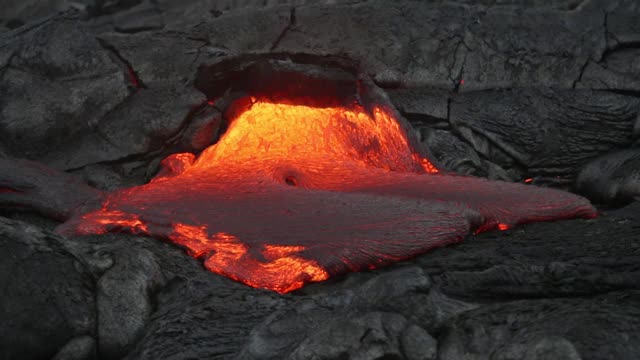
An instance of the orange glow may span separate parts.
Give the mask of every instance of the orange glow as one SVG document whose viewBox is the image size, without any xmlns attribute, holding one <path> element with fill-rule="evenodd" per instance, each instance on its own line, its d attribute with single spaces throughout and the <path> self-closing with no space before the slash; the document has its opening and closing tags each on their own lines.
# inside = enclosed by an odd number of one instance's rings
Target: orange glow
<svg viewBox="0 0 640 360">
<path fill-rule="evenodd" d="M 263 250 L 258 250 L 266 261 L 257 260 L 250 252 L 250 248 L 235 236 L 220 232 L 208 237 L 206 227 L 175 224 L 173 232 L 169 237 L 173 242 L 187 248 L 191 256 L 198 257 L 205 256 L 205 267 L 212 272 L 220 274 L 254 287 L 264 288 L 283 293 L 298 289 L 308 282 L 316 282 L 328 279 L 329 274 L 313 260 L 303 259 L 295 254 L 305 250 L 305 246 L 289 246 L 265 245 Z"/>
<path fill-rule="evenodd" d="M 120 228 L 125 229 L 132 233 L 137 234 L 148 235 L 149 233 L 147 226 L 135 215 L 125 213 L 121 211 L 111 211 L 103 209 L 102 211 L 93 212 L 83 215 L 84 227 L 81 232 L 86 233 L 92 233 L 103 234 L 108 232 L 115 228 Z"/>
<path fill-rule="evenodd" d="M 204 259 L 205 267 L 211 271 L 255 287 L 264 288 L 283 293 L 297 289 L 310 282 L 327 280 L 330 274 L 315 261 L 302 257 L 307 247 L 297 245 L 263 244 L 256 246 L 245 243 L 233 234 L 218 231 L 210 235 L 209 225 L 173 222 L 171 231 L 168 235 L 161 230 L 151 231 L 138 215 L 123 212 L 114 204 L 130 201 L 143 211 L 148 210 L 146 204 L 150 199 L 171 198 L 172 190 L 162 191 L 147 199 L 135 200 L 136 190 L 153 192 L 154 188 L 160 186 L 176 187 L 179 179 L 193 181 L 195 187 L 185 188 L 185 197 L 190 190 L 197 195 L 199 184 L 206 184 L 208 190 L 219 194 L 223 198 L 233 199 L 240 192 L 251 193 L 268 179 L 279 184 L 314 189 L 346 190 L 355 185 L 349 178 L 357 175 L 369 178 L 368 169 L 375 168 L 384 172 L 435 173 L 439 171 L 427 159 L 423 159 L 410 148 L 406 134 L 395 119 L 381 108 L 374 108 L 371 114 L 360 107 L 349 108 L 315 108 L 306 106 L 268 103 L 251 98 L 251 106 L 232 121 L 227 131 L 218 143 L 204 150 L 196 161 L 194 154 L 184 153 L 171 155 L 162 161 L 160 172 L 149 184 L 129 190 L 124 190 L 104 204 L 102 209 L 85 215 L 75 231 L 79 233 L 105 233 L 114 229 L 153 236 L 162 236 L 185 248 L 192 257 Z"/>
<path fill-rule="evenodd" d="M 352 109 L 340 108 L 316 108 L 299 105 L 276 104 L 263 102 L 254 102 L 248 110 L 238 116 L 231 124 L 223 138 L 216 144 L 205 150 L 194 164 L 196 168 L 216 166 L 220 164 L 255 164 L 258 157 L 266 167 L 283 165 L 285 161 L 288 166 L 316 172 L 324 167 L 333 168 L 354 167 L 365 168 L 372 167 L 394 171 L 413 172 L 437 172 L 436 168 L 426 159 L 420 157 L 412 152 L 405 133 L 401 129 L 399 123 L 389 114 L 377 106 L 371 114 L 358 107 Z"/>
<path fill-rule="evenodd" d="M 594 214 L 592 207 L 575 196 L 535 187 L 450 175 L 427 176 L 440 172 L 433 164 L 416 153 L 408 134 L 392 114 L 379 106 L 370 111 L 359 106 L 314 108 L 309 106 L 268 103 L 253 98 L 251 105 L 234 117 L 219 141 L 203 151 L 197 159 L 193 154 L 175 154 L 163 160 L 160 172 L 150 183 L 109 194 L 101 209 L 87 214 L 79 214 L 57 229 L 64 234 L 97 234 L 113 231 L 123 231 L 162 238 L 184 247 L 191 256 L 202 260 L 208 270 L 254 287 L 285 293 L 345 272 L 373 268 L 419 254 L 434 248 L 461 241 L 469 232 L 501 229 L 529 221 L 549 220 Z"/>
<path fill-rule="evenodd" d="M 528 178 L 523 181 L 526 183 L 530 183 L 534 180 L 532 178 Z"/>
<path fill-rule="evenodd" d="M 191 167 L 195 160 L 195 155 L 188 153 L 180 153 L 176 154 L 173 154 L 162 160 L 161 165 L 161 169 L 156 177 L 151 181 L 156 181 L 161 179 L 178 175 L 184 172 L 187 168 Z"/>
<path fill-rule="evenodd" d="M 439 171 L 428 159 L 424 158 L 420 158 L 418 154 L 414 155 L 419 159 L 420 163 L 423 168 L 427 173 L 434 174 L 439 173 Z"/>
</svg>

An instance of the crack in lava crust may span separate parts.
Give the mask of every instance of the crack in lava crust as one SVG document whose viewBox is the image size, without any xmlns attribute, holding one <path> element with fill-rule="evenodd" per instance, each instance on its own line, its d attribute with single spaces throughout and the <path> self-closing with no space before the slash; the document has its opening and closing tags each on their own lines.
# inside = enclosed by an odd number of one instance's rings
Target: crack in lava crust
<svg viewBox="0 0 640 360">
<path fill-rule="evenodd" d="M 442 174 L 426 159 L 420 157 L 409 145 L 408 136 L 390 112 L 378 106 L 370 113 L 361 108 L 320 108 L 255 101 L 250 107 L 234 119 L 220 141 L 207 149 L 197 158 L 192 154 L 175 154 L 164 160 L 162 172 L 148 184 L 110 194 L 100 210 L 75 216 L 57 230 L 62 233 L 91 234 L 120 231 L 159 237 L 185 247 L 191 256 L 203 259 L 206 269 L 252 286 L 285 293 L 345 272 L 374 268 L 411 257 L 437 247 L 460 241 L 471 232 L 508 228 L 524 222 L 595 216 L 595 211 L 586 199 L 564 192 L 522 185 Z"/>
</svg>

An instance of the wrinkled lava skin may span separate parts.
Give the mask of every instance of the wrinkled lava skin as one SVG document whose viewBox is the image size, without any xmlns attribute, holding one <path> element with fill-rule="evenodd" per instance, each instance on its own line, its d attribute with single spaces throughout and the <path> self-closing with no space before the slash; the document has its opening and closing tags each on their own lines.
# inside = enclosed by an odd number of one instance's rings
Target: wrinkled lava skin
<svg viewBox="0 0 640 360">
<path fill-rule="evenodd" d="M 460 241 L 471 232 L 505 228 L 526 222 L 595 216 L 596 212 L 587 200 L 569 193 L 519 184 L 442 174 L 427 160 L 420 157 L 409 147 L 408 136 L 389 112 L 378 106 L 371 113 L 356 105 L 351 108 L 319 108 L 254 101 L 250 108 L 235 118 L 220 141 L 207 149 L 197 158 L 192 153 L 176 154 L 164 160 L 162 172 L 148 184 L 109 194 L 100 210 L 74 216 L 57 229 L 63 234 L 91 234 L 120 231 L 160 237 L 182 246 L 194 257 L 203 259 L 206 269 L 252 286 L 285 293 L 345 272 L 371 269 L 420 254 L 431 249 Z"/>
</svg>

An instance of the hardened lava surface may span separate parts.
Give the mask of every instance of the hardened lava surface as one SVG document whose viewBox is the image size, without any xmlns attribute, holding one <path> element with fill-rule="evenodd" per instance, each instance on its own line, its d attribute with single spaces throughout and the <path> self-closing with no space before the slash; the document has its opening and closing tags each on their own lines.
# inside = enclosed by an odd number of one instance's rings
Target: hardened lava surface
<svg viewBox="0 0 640 360">
<path fill-rule="evenodd" d="M 442 174 L 426 159 L 418 155 L 409 144 L 408 137 L 390 111 L 378 106 L 369 111 L 356 105 L 350 108 L 328 107 L 324 108 L 264 102 L 253 99 L 252 104 L 232 121 L 219 142 L 206 149 L 198 158 L 186 152 L 165 158 L 162 171 L 149 184 L 110 193 L 99 210 L 76 215 L 57 229 L 64 234 L 99 234 L 109 232 L 126 232 L 162 238 L 186 248 L 190 255 L 203 259 L 206 269 L 252 286 L 285 293 L 342 273 L 374 268 L 411 257 L 437 247 L 460 241 L 471 232 L 506 228 L 526 222 L 596 216 L 595 211 L 586 199 L 564 192 L 516 184 Z"/>
</svg>

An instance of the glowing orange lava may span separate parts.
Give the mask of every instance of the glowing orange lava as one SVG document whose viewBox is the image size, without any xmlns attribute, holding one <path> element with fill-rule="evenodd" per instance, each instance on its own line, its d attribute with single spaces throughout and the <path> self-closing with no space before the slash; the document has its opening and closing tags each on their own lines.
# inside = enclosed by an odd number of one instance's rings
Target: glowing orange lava
<svg viewBox="0 0 640 360">
<path fill-rule="evenodd" d="M 269 289 L 283 293 L 298 289 L 308 282 L 316 282 L 325 280 L 329 278 L 329 274 L 314 261 L 301 258 L 295 255 L 304 250 L 304 246 L 290 246 L 264 245 L 262 249 L 255 249 L 265 260 L 261 260 L 251 254 L 249 245 L 243 243 L 233 235 L 220 232 L 209 236 L 205 226 L 192 226 L 181 224 L 175 224 L 174 229 L 169 238 L 174 242 L 187 248 L 191 256 L 198 257 L 205 256 L 205 267 L 212 272 L 243 282 L 250 286 Z M 241 263 L 242 267 L 237 266 Z"/>
<path fill-rule="evenodd" d="M 97 234 L 112 231 L 123 231 L 163 238 L 184 247 L 191 256 L 202 259 L 207 269 L 251 286 L 285 293 L 348 271 L 371 269 L 414 256 L 434 248 L 461 241 L 468 233 L 512 226 L 529 221 L 551 220 L 579 216 L 590 217 L 595 213 L 588 201 L 571 194 L 530 186 L 439 174 L 437 168 L 410 146 L 409 135 L 389 112 L 377 106 L 370 112 L 358 106 L 347 108 L 328 107 L 322 108 L 255 101 L 233 120 L 219 142 L 203 151 L 197 159 L 193 154 L 175 154 L 163 160 L 161 171 L 150 183 L 109 194 L 101 209 L 85 214 L 77 214 L 57 229 L 64 234 Z"/>
<path fill-rule="evenodd" d="M 438 171 L 434 165 L 411 150 L 405 133 L 401 129 L 398 122 L 384 110 L 376 107 L 371 115 L 359 107 L 353 109 L 335 108 L 315 108 L 306 106 L 255 102 L 248 111 L 244 112 L 233 121 L 223 138 L 216 144 L 205 150 L 195 163 L 194 167 L 214 167 L 223 164 L 238 164 L 243 167 L 256 165 L 256 160 L 271 169 L 280 166 L 312 171 L 319 171 L 333 168 L 340 169 L 344 167 L 377 168 L 395 171 L 423 173 Z"/>
<path fill-rule="evenodd" d="M 198 177 L 202 183 L 218 178 L 225 182 L 212 181 L 208 186 L 219 187 L 226 197 L 235 197 L 234 189 L 240 185 L 258 186 L 266 177 L 281 183 L 308 188 L 340 188 L 349 186 L 348 176 L 373 168 L 389 171 L 420 173 L 434 173 L 439 172 L 432 163 L 416 154 L 410 147 L 406 136 L 395 119 L 380 108 L 375 108 L 371 115 L 359 107 L 353 109 L 335 108 L 316 108 L 305 106 L 267 103 L 254 101 L 250 108 L 235 119 L 219 142 L 205 150 L 196 161 L 194 154 L 184 153 L 171 155 L 162 161 L 162 170 L 146 187 L 169 181 L 178 175 L 182 178 Z M 329 273 L 314 261 L 297 256 L 305 250 L 306 246 L 266 244 L 253 248 L 232 234 L 217 232 L 210 236 L 207 225 L 199 224 L 173 223 L 168 239 L 186 248 L 191 256 L 205 259 L 205 267 L 211 271 L 255 287 L 264 288 L 284 293 L 300 288 L 306 283 L 327 280 Z M 139 216 L 111 209 L 108 201 L 102 209 L 83 216 L 84 223 L 75 228 L 79 233 L 104 233 L 117 228 L 140 234 L 155 235 L 140 221 Z M 134 198 L 133 193 L 124 191 L 119 195 Z"/>
</svg>

